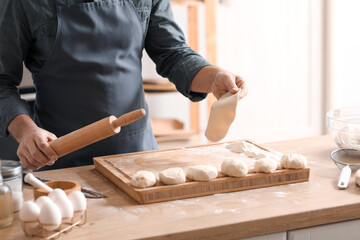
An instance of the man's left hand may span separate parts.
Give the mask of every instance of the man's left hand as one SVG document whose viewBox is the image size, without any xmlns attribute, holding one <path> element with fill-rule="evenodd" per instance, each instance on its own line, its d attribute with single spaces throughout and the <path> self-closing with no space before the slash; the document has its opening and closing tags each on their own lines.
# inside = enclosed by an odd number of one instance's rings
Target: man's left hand
<svg viewBox="0 0 360 240">
<path fill-rule="evenodd" d="M 234 94 L 240 91 L 239 95 L 239 99 L 240 99 L 247 95 L 247 91 L 248 91 L 246 84 L 242 78 L 240 76 L 224 70 L 220 70 L 220 71 L 216 73 L 213 83 L 211 87 L 211 90 L 215 97 L 218 99 L 223 95 L 228 92 Z"/>
</svg>

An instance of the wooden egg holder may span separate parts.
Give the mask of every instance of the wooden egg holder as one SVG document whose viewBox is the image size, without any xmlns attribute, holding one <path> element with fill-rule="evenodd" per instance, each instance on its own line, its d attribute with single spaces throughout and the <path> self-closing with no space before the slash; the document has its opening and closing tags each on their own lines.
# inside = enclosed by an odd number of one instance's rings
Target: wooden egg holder
<svg viewBox="0 0 360 240">
<path fill-rule="evenodd" d="M 48 225 L 42 224 L 37 221 L 21 221 L 22 228 L 24 232 L 27 236 L 33 237 L 37 237 L 47 239 L 56 239 L 60 237 L 62 233 L 67 233 L 71 231 L 75 226 L 79 226 L 84 225 L 87 221 L 87 209 L 83 210 L 85 211 L 80 211 L 74 212 L 74 216 L 71 218 L 64 221 L 64 219 L 58 228 L 54 230 L 50 231 L 45 229 L 44 227 L 49 226 L 53 226 L 49 224 Z M 36 223 L 40 223 L 34 228 L 29 228 L 30 225 Z"/>
</svg>

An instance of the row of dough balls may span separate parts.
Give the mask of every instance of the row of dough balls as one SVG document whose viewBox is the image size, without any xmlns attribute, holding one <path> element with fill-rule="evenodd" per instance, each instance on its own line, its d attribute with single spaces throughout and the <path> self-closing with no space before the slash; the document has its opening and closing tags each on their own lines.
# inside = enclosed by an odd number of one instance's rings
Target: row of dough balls
<svg viewBox="0 0 360 240">
<path fill-rule="evenodd" d="M 218 172 L 216 168 L 212 166 L 208 165 L 197 165 L 188 168 L 186 176 L 182 168 L 178 167 L 169 168 L 159 172 L 159 179 L 163 184 L 170 185 L 185 183 L 187 178 L 191 180 L 198 181 L 210 181 L 216 178 L 218 174 Z M 145 188 L 153 186 L 157 183 L 155 174 L 149 171 L 138 171 L 131 179 L 131 185 L 138 188 Z"/>
<path fill-rule="evenodd" d="M 300 154 L 286 154 L 282 156 L 280 161 L 275 160 L 272 156 L 266 156 L 255 161 L 254 166 L 254 172 L 261 173 L 272 173 L 277 170 L 286 169 L 302 169 L 307 167 L 307 161 L 306 157 Z M 241 177 L 246 176 L 249 170 L 246 164 L 242 161 L 238 159 L 228 159 L 223 162 L 221 167 L 222 173 L 228 176 L 235 177 Z"/>
<path fill-rule="evenodd" d="M 194 181 L 210 181 L 214 179 L 218 176 L 218 172 L 215 167 L 208 165 L 197 165 L 188 168 L 186 175 L 182 168 L 178 167 L 170 168 L 159 172 L 159 179 L 163 184 L 170 185 L 185 183 L 187 178 Z M 221 172 L 225 175 L 232 177 L 243 177 L 247 175 L 249 171 L 247 164 L 239 159 L 225 159 L 221 166 Z M 130 180 L 131 185 L 138 188 L 147 188 L 155 185 L 157 181 L 155 174 L 149 171 L 138 171 Z M 300 154 L 285 154 L 281 159 L 280 164 L 281 168 L 294 169 L 306 168 L 306 157 Z M 255 172 L 271 173 L 279 169 L 278 162 L 270 158 L 263 158 L 255 162 L 254 169 Z"/>
</svg>

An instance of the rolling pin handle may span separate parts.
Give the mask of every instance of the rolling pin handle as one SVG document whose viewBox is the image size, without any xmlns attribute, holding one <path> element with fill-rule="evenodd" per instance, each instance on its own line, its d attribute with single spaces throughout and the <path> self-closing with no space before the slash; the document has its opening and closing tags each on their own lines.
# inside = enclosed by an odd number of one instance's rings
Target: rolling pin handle
<svg viewBox="0 0 360 240">
<path fill-rule="evenodd" d="M 125 114 L 121 116 L 115 120 L 111 122 L 111 126 L 115 132 L 115 129 L 119 128 L 119 127 L 127 125 L 133 122 L 146 115 L 146 111 L 143 109 L 139 109 Z"/>
</svg>

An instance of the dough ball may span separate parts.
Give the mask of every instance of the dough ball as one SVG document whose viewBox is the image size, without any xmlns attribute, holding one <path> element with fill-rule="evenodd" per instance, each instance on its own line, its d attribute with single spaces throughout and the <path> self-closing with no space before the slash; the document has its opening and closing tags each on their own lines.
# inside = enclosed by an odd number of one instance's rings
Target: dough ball
<svg viewBox="0 0 360 240">
<path fill-rule="evenodd" d="M 227 145 L 227 148 L 236 153 L 244 153 L 247 157 L 252 158 L 256 158 L 256 157 L 260 158 L 264 156 L 266 154 L 261 153 L 261 151 L 259 148 L 252 144 L 246 141 L 238 141 Z"/>
<path fill-rule="evenodd" d="M 247 175 L 248 171 L 248 167 L 246 163 L 239 159 L 227 159 L 225 160 L 224 160 L 221 166 L 221 172 L 226 175 L 228 176 L 235 177 L 242 177 Z"/>
<path fill-rule="evenodd" d="M 218 172 L 216 168 L 212 166 L 208 165 L 197 165 L 195 166 L 189 167 L 187 171 L 187 178 L 191 180 L 198 181 L 210 181 L 216 178 L 218 174 Z"/>
<path fill-rule="evenodd" d="M 262 158 L 262 159 L 255 161 L 254 167 L 254 171 L 258 173 L 262 172 L 265 173 L 272 173 L 276 171 L 278 165 L 276 161 L 270 158 Z"/>
<path fill-rule="evenodd" d="M 185 174 L 182 168 L 178 167 L 174 167 L 176 168 L 170 168 L 159 172 L 159 175 L 161 182 L 167 185 L 173 185 L 178 184 L 185 183 L 186 179 Z"/>
<path fill-rule="evenodd" d="M 355 176 L 355 181 L 358 186 L 360 186 L 360 169 L 356 171 Z"/>
<path fill-rule="evenodd" d="M 245 146 L 246 142 L 244 141 L 235 141 L 237 142 L 230 143 L 230 144 L 226 146 L 231 151 L 237 153 L 243 153 Z"/>
<path fill-rule="evenodd" d="M 153 186 L 156 184 L 156 179 L 155 175 L 151 172 L 147 171 L 138 171 L 131 179 L 131 185 L 137 188 L 145 188 Z"/>
<path fill-rule="evenodd" d="M 268 157 L 269 156 L 264 153 L 260 153 L 256 155 L 255 158 L 255 159 L 259 160 L 259 159 Z"/>
<path fill-rule="evenodd" d="M 306 167 L 307 165 L 307 160 L 305 156 L 300 154 L 286 154 L 284 155 L 283 155 L 280 162 L 281 162 L 281 164 L 282 168 L 289 169 L 302 169 Z"/>
<path fill-rule="evenodd" d="M 260 159 L 267 158 L 269 158 L 277 162 L 277 170 L 281 170 L 282 168 L 280 161 L 282 156 L 283 155 L 279 155 L 272 153 L 268 152 L 270 153 L 261 153 L 254 158 L 258 160 Z"/>
</svg>

